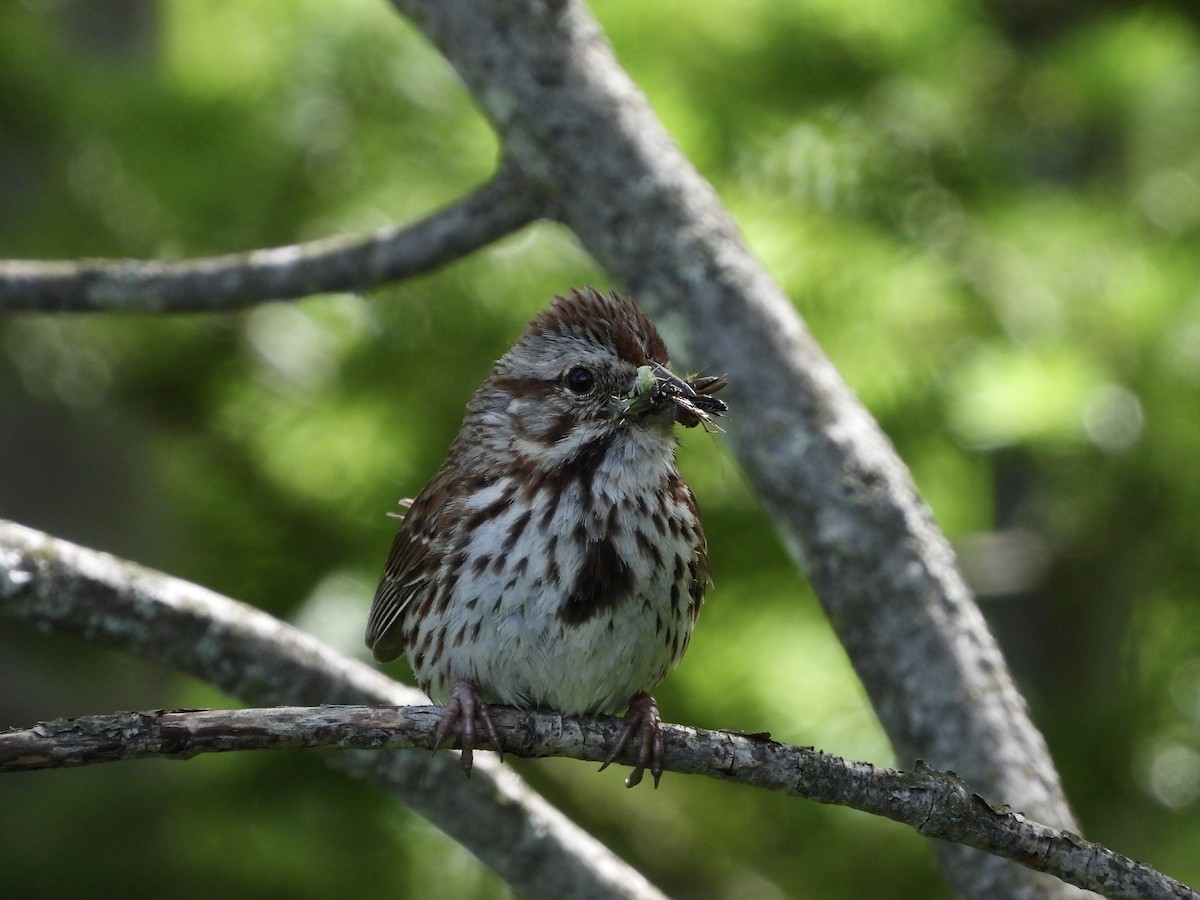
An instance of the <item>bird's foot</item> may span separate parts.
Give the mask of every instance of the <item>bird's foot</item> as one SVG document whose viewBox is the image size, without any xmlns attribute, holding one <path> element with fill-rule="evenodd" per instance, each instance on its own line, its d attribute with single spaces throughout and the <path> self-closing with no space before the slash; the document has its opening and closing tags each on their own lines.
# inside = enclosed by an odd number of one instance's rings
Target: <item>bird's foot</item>
<svg viewBox="0 0 1200 900">
<path fill-rule="evenodd" d="M 626 788 L 631 788 L 640 783 L 648 766 L 657 789 L 663 771 L 664 759 L 664 742 L 660 717 L 656 701 L 648 692 L 643 691 L 634 695 L 625 714 L 623 727 L 613 747 L 607 755 L 601 767 L 601 771 L 613 762 L 625 749 L 636 734 L 638 741 L 638 749 L 633 770 L 625 781 Z"/>
<path fill-rule="evenodd" d="M 469 777 L 473 764 L 473 753 L 477 738 L 477 727 L 481 726 L 486 737 L 492 744 L 502 761 L 503 757 L 502 743 L 492 720 L 488 706 L 483 700 L 476 685 L 468 679 L 461 678 L 456 680 L 446 704 L 434 735 L 434 751 L 438 750 L 442 744 L 458 726 L 461 748 L 461 766 Z"/>
</svg>

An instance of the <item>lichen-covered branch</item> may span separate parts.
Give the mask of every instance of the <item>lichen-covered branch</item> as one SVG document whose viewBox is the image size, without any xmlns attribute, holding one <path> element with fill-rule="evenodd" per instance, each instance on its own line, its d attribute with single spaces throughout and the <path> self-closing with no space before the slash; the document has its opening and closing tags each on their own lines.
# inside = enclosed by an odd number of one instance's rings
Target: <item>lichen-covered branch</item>
<svg viewBox="0 0 1200 900">
<path fill-rule="evenodd" d="M 862 810 L 906 824 L 927 836 L 959 842 L 1046 872 L 1077 886 L 1128 900 L 1200 900 L 1200 894 L 1147 866 L 1071 834 L 1044 826 L 1006 809 L 997 809 L 975 794 L 956 775 L 921 767 L 912 772 L 899 772 L 774 742 L 762 736 L 664 725 L 667 770 L 717 778 Z M 153 711 L 62 719 L 0 734 L 0 773 L 153 757 L 184 759 L 206 752 L 295 748 L 432 749 L 441 712 L 439 707 L 320 706 L 258 709 Z M 622 720 L 608 716 L 572 718 L 495 706 L 491 711 L 506 753 L 522 757 L 564 756 L 600 762 L 620 731 Z"/>
<path fill-rule="evenodd" d="M 174 261 L 114 260 L 99 259 L 70 261 L 0 260 L 0 310 L 56 312 L 70 311 L 173 312 L 233 310 L 269 300 L 292 299 L 333 291 L 362 291 L 381 284 L 423 273 L 465 256 L 525 226 L 541 216 L 542 208 L 537 194 L 512 166 L 504 165 L 491 180 L 467 196 L 413 224 L 383 229 L 370 235 L 318 240 L 308 243 L 207 258 Z"/>
<path fill-rule="evenodd" d="M 0 520 L 0 614 L 49 630 L 112 648 L 189 673 L 251 703 L 263 705 L 357 703 L 403 706 L 428 702 L 424 696 L 360 662 L 344 657 L 310 636 L 258 610 L 179 579 Z M 428 755 L 373 750 L 348 751 L 337 758 L 343 766 L 397 796 L 476 855 L 523 896 L 610 898 L 663 898 L 646 879 L 530 789 L 516 774 L 485 755 L 476 761 L 472 779 L 462 778 L 455 754 Z"/>
</svg>

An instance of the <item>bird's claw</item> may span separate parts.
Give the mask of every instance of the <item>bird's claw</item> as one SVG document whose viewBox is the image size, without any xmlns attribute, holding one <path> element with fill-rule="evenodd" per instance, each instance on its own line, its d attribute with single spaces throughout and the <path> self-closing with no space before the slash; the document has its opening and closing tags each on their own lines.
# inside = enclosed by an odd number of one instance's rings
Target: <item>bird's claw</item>
<svg viewBox="0 0 1200 900">
<path fill-rule="evenodd" d="M 642 781 L 645 771 L 649 767 L 656 789 L 664 769 L 665 748 L 660 716 L 656 701 L 648 692 L 639 692 L 631 700 L 624 719 L 624 724 L 612 748 L 606 756 L 601 767 L 601 772 L 621 755 L 636 734 L 638 741 L 638 748 L 634 768 L 625 781 L 626 788 L 632 788 Z"/>
<path fill-rule="evenodd" d="M 437 751 L 458 725 L 459 727 L 461 754 L 461 766 L 469 778 L 473 765 L 473 752 L 477 738 L 477 725 L 482 724 L 483 732 L 496 750 L 499 757 L 503 759 L 502 743 L 492 720 L 489 709 L 474 683 L 466 679 L 458 679 L 454 685 L 435 731 L 433 751 Z"/>
</svg>

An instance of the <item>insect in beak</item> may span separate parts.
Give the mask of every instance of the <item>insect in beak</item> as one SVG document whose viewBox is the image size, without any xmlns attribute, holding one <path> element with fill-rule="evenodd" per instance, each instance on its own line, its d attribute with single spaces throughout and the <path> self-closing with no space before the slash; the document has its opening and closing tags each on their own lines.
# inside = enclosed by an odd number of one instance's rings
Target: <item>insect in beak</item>
<svg viewBox="0 0 1200 900">
<path fill-rule="evenodd" d="M 707 376 L 693 375 L 684 380 L 659 363 L 653 363 L 638 367 L 629 396 L 618 398 L 620 413 L 627 418 L 636 416 L 671 405 L 675 421 L 689 428 L 702 423 L 720 430 L 712 417 L 723 415 L 728 409 L 727 404 L 711 395 L 725 387 L 727 383 L 723 376 Z"/>
</svg>

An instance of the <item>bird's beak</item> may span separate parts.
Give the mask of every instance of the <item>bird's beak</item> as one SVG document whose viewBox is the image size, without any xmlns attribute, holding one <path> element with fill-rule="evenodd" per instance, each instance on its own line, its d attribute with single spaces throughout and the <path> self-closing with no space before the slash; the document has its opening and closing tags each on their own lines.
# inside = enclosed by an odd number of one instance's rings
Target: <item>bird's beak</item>
<svg viewBox="0 0 1200 900">
<path fill-rule="evenodd" d="M 726 386 L 724 377 L 692 376 L 684 380 L 659 363 L 652 363 L 638 368 L 626 397 L 617 398 L 621 416 L 627 420 L 669 408 L 675 421 L 688 428 L 702 423 L 715 425 L 712 418 L 726 413 L 727 405 L 711 395 Z"/>
</svg>

